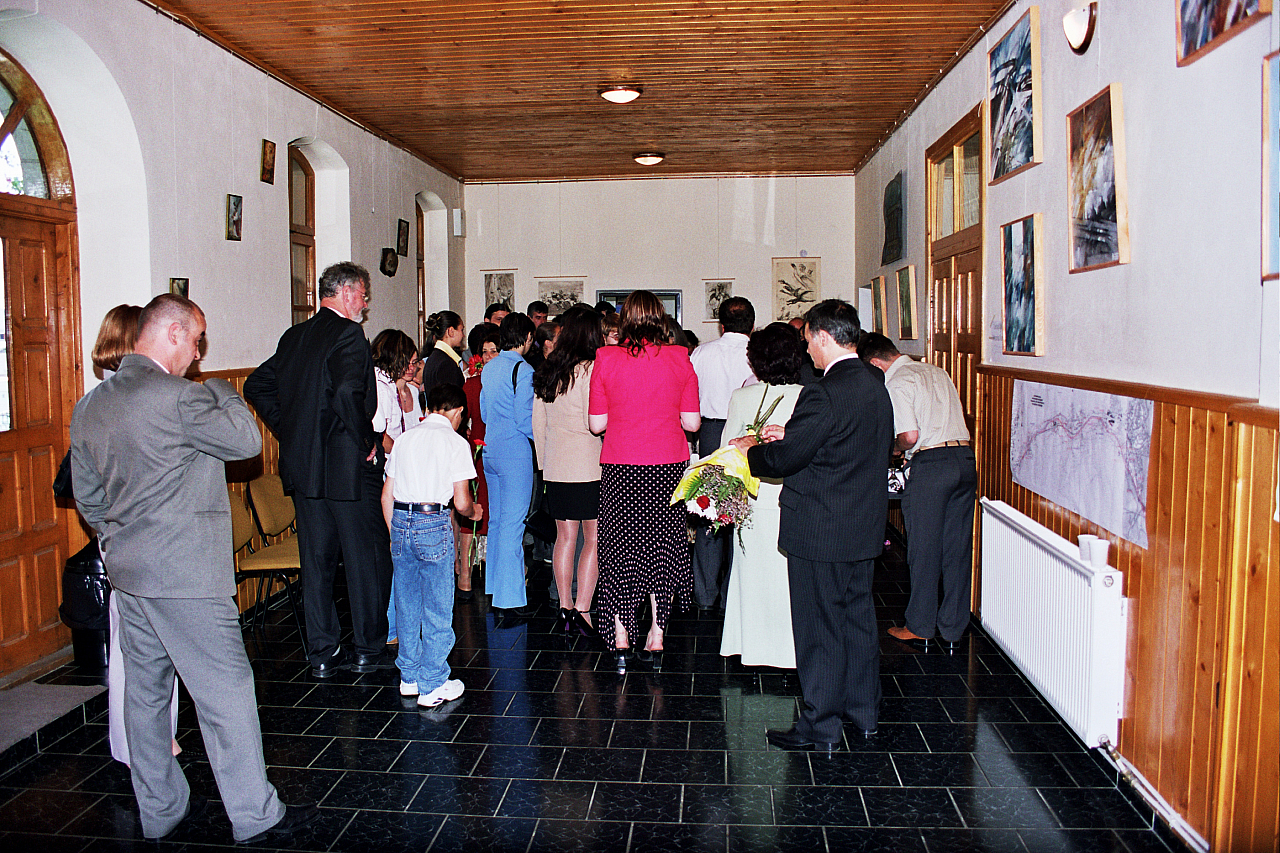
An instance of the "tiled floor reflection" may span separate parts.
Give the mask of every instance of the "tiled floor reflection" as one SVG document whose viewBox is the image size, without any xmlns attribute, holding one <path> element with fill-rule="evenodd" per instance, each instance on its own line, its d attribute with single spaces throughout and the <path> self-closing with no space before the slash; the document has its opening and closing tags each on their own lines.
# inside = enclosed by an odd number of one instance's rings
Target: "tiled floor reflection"
<svg viewBox="0 0 1280 853">
<path fill-rule="evenodd" d="M 672 618 L 662 674 L 638 665 L 620 680 L 603 654 L 583 638 L 558 634 L 549 602 L 525 622 L 495 621 L 482 596 L 455 610 L 457 645 L 450 662 L 468 690 L 460 701 L 423 714 L 397 696 L 395 671 L 371 675 L 344 673 L 325 683 L 312 681 L 286 611 L 274 611 L 263 634 L 246 637 L 254 664 L 269 774 L 287 801 L 317 801 L 323 819 L 284 846 L 303 851 L 662 851 L 1031 851 L 1168 851 L 1163 830 L 1153 830 L 1151 812 L 1118 787 L 1114 770 L 1081 746 L 995 646 L 974 630 L 961 654 L 920 653 L 886 637 L 882 644 L 884 701 L 878 737 L 849 739 L 846 750 L 828 757 L 768 749 L 763 730 L 792 722 L 800 690 L 792 672 L 747 669 L 718 655 L 720 618 L 694 613 Z M 109 759 L 104 714 L 99 713 L 0 778 L 0 851 L 124 851 L 143 846 L 127 769 Z M 179 717 L 180 759 L 195 791 L 218 799 L 190 701 Z M 231 845 L 230 826 L 216 802 L 200 822 L 164 849 L 204 850 Z M 908 597 L 902 567 L 889 560 L 877 574 L 878 615 L 882 629 L 900 619 Z M 68 666 L 45 680 L 71 682 L 88 678 Z M 546 590 L 545 566 L 534 564 L 530 589 Z"/>
</svg>

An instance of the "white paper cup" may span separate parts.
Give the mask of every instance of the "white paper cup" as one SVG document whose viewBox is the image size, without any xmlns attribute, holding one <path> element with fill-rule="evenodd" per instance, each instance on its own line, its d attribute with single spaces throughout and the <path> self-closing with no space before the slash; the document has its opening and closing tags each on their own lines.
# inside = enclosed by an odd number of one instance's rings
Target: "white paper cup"
<svg viewBox="0 0 1280 853">
<path fill-rule="evenodd" d="M 1098 537 L 1090 534 L 1080 534 L 1078 538 L 1080 558 L 1084 563 L 1091 563 L 1091 543 L 1098 541 Z"/>
<path fill-rule="evenodd" d="M 1108 540 L 1100 538 L 1096 538 L 1089 543 L 1089 563 L 1096 568 L 1102 568 L 1108 566 L 1108 560 L 1110 545 L 1111 544 Z"/>
</svg>

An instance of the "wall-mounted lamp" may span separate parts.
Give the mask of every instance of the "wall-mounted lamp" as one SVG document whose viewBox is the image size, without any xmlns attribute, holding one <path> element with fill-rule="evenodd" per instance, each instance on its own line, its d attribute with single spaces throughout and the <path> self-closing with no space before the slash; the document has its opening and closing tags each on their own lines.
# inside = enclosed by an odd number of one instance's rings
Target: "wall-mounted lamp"
<svg viewBox="0 0 1280 853">
<path fill-rule="evenodd" d="M 598 90 L 599 96 L 608 101 L 615 104 L 626 104 L 636 99 L 644 92 L 642 87 L 630 85 L 601 85 Z"/>
<path fill-rule="evenodd" d="M 1073 52 L 1077 54 L 1084 54 L 1088 48 L 1095 31 L 1097 16 L 1097 0 L 1091 0 L 1086 5 L 1068 12 L 1063 18 L 1063 27 L 1066 38 Z"/>
<path fill-rule="evenodd" d="M 662 162 L 665 158 L 665 153 L 659 152 L 641 152 L 633 155 L 633 159 L 639 164 L 645 166 L 653 166 Z"/>
</svg>

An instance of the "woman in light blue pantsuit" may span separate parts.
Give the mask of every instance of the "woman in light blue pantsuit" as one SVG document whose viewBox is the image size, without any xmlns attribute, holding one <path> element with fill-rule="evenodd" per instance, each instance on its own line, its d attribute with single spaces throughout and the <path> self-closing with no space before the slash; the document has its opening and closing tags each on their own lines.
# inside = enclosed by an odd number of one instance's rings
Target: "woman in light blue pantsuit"
<svg viewBox="0 0 1280 853">
<path fill-rule="evenodd" d="M 500 353 L 484 367 L 480 403 L 486 430 L 483 464 L 489 491 L 489 525 L 485 584 L 495 610 L 512 610 L 521 615 L 527 603 L 523 546 L 524 523 L 530 504 L 534 472 L 531 442 L 532 438 L 533 370 L 523 357 L 530 347 L 535 327 L 525 314 L 513 313 L 505 316 L 500 328 Z"/>
</svg>

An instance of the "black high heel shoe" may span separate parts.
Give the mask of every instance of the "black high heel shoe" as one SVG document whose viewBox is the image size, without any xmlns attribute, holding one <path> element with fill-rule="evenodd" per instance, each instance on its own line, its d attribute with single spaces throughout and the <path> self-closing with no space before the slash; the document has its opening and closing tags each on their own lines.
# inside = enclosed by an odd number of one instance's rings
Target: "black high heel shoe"
<svg viewBox="0 0 1280 853">
<path fill-rule="evenodd" d="M 571 616 L 573 629 L 576 629 L 579 634 L 588 639 L 598 639 L 599 635 L 595 628 L 589 623 L 580 611 L 574 609 L 569 611 Z"/>
<path fill-rule="evenodd" d="M 622 648 L 617 650 L 616 655 L 616 671 L 618 675 L 625 675 L 627 670 L 627 659 L 630 652 L 630 648 Z"/>
<path fill-rule="evenodd" d="M 660 671 L 662 667 L 663 649 L 656 650 L 644 649 L 637 653 L 638 660 L 649 664 L 654 671 Z"/>
<path fill-rule="evenodd" d="M 572 633 L 575 627 L 575 623 L 576 609 L 560 607 L 559 612 L 558 620 L 563 629 L 566 633 Z"/>
</svg>

